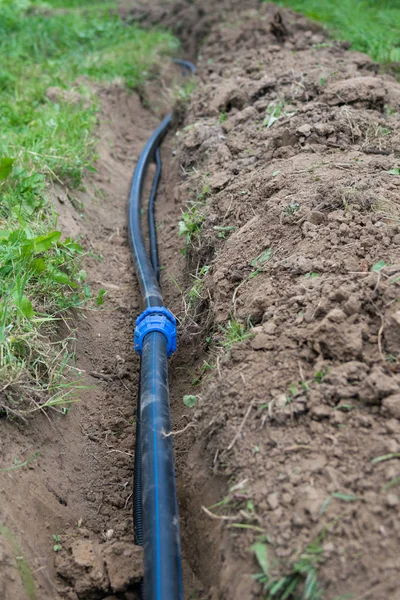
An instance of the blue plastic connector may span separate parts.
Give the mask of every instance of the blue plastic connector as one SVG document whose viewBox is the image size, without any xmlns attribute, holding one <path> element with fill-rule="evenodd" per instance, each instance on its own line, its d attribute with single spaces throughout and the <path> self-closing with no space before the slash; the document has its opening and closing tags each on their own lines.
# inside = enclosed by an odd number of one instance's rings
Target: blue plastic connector
<svg viewBox="0 0 400 600">
<path fill-rule="evenodd" d="M 177 345 L 177 335 L 176 320 L 173 314 L 165 307 L 149 307 L 142 312 L 136 319 L 136 325 L 134 333 L 134 347 L 136 352 L 140 355 L 142 354 L 143 342 L 145 337 L 148 333 L 156 331 L 164 334 L 167 339 L 167 357 L 171 356 L 176 349 Z"/>
</svg>

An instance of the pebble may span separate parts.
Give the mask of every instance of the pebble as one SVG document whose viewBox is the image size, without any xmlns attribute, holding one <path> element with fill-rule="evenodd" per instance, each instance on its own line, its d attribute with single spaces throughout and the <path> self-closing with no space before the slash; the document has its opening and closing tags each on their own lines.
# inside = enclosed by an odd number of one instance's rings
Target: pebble
<svg viewBox="0 0 400 600">
<path fill-rule="evenodd" d="M 396 417 L 394 418 L 400 419 L 400 394 L 393 394 L 386 398 L 382 401 L 382 405 L 387 411 L 391 417 Z"/>
<path fill-rule="evenodd" d="M 279 505 L 279 500 L 278 495 L 277 493 L 273 493 L 269 495 L 268 494 L 267 501 L 269 506 L 271 510 L 275 510 L 277 509 Z"/>
<path fill-rule="evenodd" d="M 397 495 L 393 493 L 390 493 L 386 495 L 386 505 L 389 507 L 394 507 L 398 506 L 399 502 L 399 499 Z"/>
<path fill-rule="evenodd" d="M 310 136 L 312 128 L 311 127 L 309 124 L 303 124 L 303 125 L 297 128 L 297 133 L 298 133 L 305 136 L 306 137 Z"/>
</svg>

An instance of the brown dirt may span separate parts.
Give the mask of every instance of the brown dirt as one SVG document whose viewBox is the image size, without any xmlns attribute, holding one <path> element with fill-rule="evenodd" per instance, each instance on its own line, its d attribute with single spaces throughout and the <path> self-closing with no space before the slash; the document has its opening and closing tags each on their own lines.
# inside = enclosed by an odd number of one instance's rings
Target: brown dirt
<svg viewBox="0 0 400 600">
<path fill-rule="evenodd" d="M 389 75 L 378 75 L 379 67 L 363 54 L 347 51 L 348 44 L 330 42 L 316 25 L 282 10 L 283 27 L 276 17 L 276 7 L 265 5 L 258 10 L 234 11 L 229 20 L 213 25 L 202 47 L 197 76 L 198 84 L 178 138 L 177 154 L 181 169 L 174 195 L 183 203 L 200 198 L 197 193 L 208 186 L 211 193 L 198 209 L 205 219 L 200 235 L 189 252 L 189 269 L 193 272 L 208 264 L 202 303 L 197 310 L 197 324 L 206 328 L 196 341 L 216 364 L 216 375 L 204 385 L 195 418 L 194 444 L 182 479 L 193 484 L 194 497 L 200 496 L 210 477 L 224 479 L 227 504 L 212 511 L 220 517 L 232 517 L 245 528 L 234 530 L 229 521 L 198 514 L 197 531 L 199 538 L 209 518 L 215 552 L 208 582 L 216 588 L 213 597 L 248 598 L 261 595 L 250 575 L 258 570 L 249 550 L 257 536 L 251 526 L 268 535 L 272 577 L 285 575 L 303 552 L 324 531 L 318 569 L 324 599 L 350 593 L 352 598 L 400 599 L 397 575 L 400 530 L 398 487 L 389 485 L 400 473 L 395 459 L 372 464 L 372 458 L 400 451 L 400 407 L 398 357 L 400 350 L 398 287 L 400 230 L 398 226 L 400 178 L 389 171 L 399 167 L 400 137 L 400 85 Z M 231 319 L 252 327 L 252 336 L 225 352 L 216 348 L 225 339 L 221 330 Z M 283 101 L 285 114 L 269 128 L 262 125 L 269 105 Z M 225 240 L 218 239 L 215 227 L 235 227 Z M 267 251 L 271 257 L 254 265 L 253 260 Z M 206 460 L 209 468 L 199 475 L 198 464 Z M 376 271 L 379 260 L 386 266 Z"/>
<path fill-rule="evenodd" d="M 171 133 L 163 145 L 164 175 L 157 207 L 164 297 L 181 322 L 179 350 L 170 362 L 171 401 L 187 598 L 262 598 L 261 586 L 251 576 L 260 571 L 250 547 L 263 531 L 270 538 L 268 549 L 273 577 L 285 575 L 308 545 L 325 530 L 318 569 L 324 600 L 350 593 L 353 599 L 398 600 L 399 487 L 384 487 L 400 474 L 396 459 L 372 463 L 374 457 L 400 452 L 400 407 L 398 357 L 400 350 L 400 312 L 397 304 L 400 230 L 398 225 L 400 177 L 388 173 L 400 165 L 400 86 L 363 54 L 347 51 L 347 44 L 331 42 L 315 24 L 282 10 L 283 24 L 276 18 L 276 6 L 226 0 L 218 4 L 182 2 L 123 10 L 145 24 L 173 25 L 193 58 L 199 49 L 197 87 L 188 106 L 176 110 L 177 134 Z M 98 131 L 98 173 L 88 178 L 85 193 L 74 194 L 83 211 L 75 211 L 61 185 L 52 191 L 64 230 L 80 236 L 93 253 L 86 263 L 88 282 L 95 294 L 101 286 L 108 291 L 104 308 L 75 315 L 67 325 L 77 334 L 76 363 L 91 385 L 67 417 L 37 416 L 28 427 L 2 421 L 2 468 L 41 452 L 27 467 L 1 473 L 1 520 L 9 534 L 0 529 L 1 598 L 21 600 L 30 597 L 21 582 L 16 555 L 23 555 L 34 575 L 37 599 L 136 598 L 142 558 L 132 543 L 131 501 L 137 361 L 132 348 L 133 320 L 141 309 L 127 241 L 126 207 L 129 184 L 137 155 L 170 100 L 168 82 L 161 99 L 157 82 L 146 89 L 152 107 L 116 86 L 98 88 L 102 106 Z M 184 241 L 177 236 L 180 211 L 205 189 L 199 210 L 205 221 L 185 260 L 180 251 Z M 226 350 L 223 329 L 231 319 L 252 327 L 251 336 Z M 199 302 L 189 307 L 188 292 L 202 265 L 209 266 Z M 270 128 L 262 126 L 269 104 L 285 100 L 284 113 Z M 184 406 L 182 396 L 199 393 L 195 410 Z M 61 534 L 63 549 L 55 555 L 51 534 Z M 215 367 L 210 374 L 202 368 L 204 359 Z M 235 227 L 221 238 L 217 227 Z M 226 498 L 227 502 L 204 513 L 204 509 Z M 372 270 L 381 259 L 386 265 L 380 270 Z M 250 263 L 264 253 L 268 260 Z"/>
</svg>

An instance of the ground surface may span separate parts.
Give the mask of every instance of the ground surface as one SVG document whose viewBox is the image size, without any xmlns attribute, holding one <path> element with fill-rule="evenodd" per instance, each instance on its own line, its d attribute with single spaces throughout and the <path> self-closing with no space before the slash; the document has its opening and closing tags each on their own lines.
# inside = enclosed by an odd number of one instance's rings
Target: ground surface
<svg viewBox="0 0 400 600">
<path fill-rule="evenodd" d="M 315 583 L 313 599 L 398 599 L 399 539 L 398 454 L 400 450 L 400 407 L 398 357 L 400 351 L 399 272 L 399 226 L 400 85 L 365 56 L 326 39 L 320 29 L 304 19 L 270 5 L 227 1 L 207 10 L 207 3 L 124 8 L 126 18 L 175 27 L 192 59 L 198 57 L 197 87 L 188 103 L 180 103 L 174 114 L 178 135 L 171 134 L 164 144 L 164 177 L 158 202 L 163 293 L 180 321 L 180 348 L 170 365 L 171 396 L 187 598 L 280 598 L 293 585 L 286 598 L 307 597 L 302 585 L 306 574 Z M 15 457 L 32 458 L 26 467 L 1 472 L 1 515 L 8 534 L 1 536 L 2 597 L 52 599 L 133 598 L 140 571 L 140 556 L 132 544 L 131 495 L 137 362 L 132 349 L 133 320 L 141 308 L 127 241 L 126 206 L 129 183 L 140 148 L 171 101 L 171 74 L 166 72 L 160 82 L 147 87 L 147 102 L 112 85 L 98 89 L 103 108 L 99 122 L 98 173 L 87 179 L 81 213 L 74 210 L 62 188 L 52 190 L 62 225 L 93 250 L 86 266 L 91 286 L 108 290 L 104 308 L 73 316 L 67 326 L 78 329 L 77 367 L 86 372 L 89 385 L 72 411 L 60 420 L 38 416 L 27 427 L 3 421 L 1 438 L 4 468 L 12 465 Z M 177 237 L 182 209 L 193 228 L 183 257 L 184 236 Z M 183 395 L 197 396 L 194 409 L 183 404 Z M 54 553 L 52 534 L 60 535 L 63 548 Z M 252 578 L 262 570 L 267 590 Z"/>
</svg>

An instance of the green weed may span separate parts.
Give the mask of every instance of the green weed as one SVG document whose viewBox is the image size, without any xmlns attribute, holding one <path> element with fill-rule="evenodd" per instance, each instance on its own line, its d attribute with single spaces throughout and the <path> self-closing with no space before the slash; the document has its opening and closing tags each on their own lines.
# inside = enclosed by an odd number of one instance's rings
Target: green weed
<svg viewBox="0 0 400 600">
<path fill-rule="evenodd" d="M 193 274 L 194 282 L 188 293 L 188 303 L 190 308 L 193 308 L 199 301 L 203 299 L 204 287 L 204 278 L 209 271 L 210 267 L 205 264 L 198 272 L 195 276 Z"/>
<path fill-rule="evenodd" d="M 184 236 L 185 238 L 186 245 L 191 245 L 194 241 L 198 235 L 201 229 L 202 225 L 205 220 L 205 216 L 202 213 L 198 203 L 193 203 L 188 209 L 187 211 L 182 212 L 182 217 L 179 223 L 179 229 L 178 231 L 180 236 Z"/>
<path fill-rule="evenodd" d="M 220 330 L 223 335 L 220 344 L 226 348 L 230 348 L 234 344 L 242 342 L 249 338 L 253 336 L 251 329 L 249 331 L 249 327 L 233 318 L 231 318 L 225 327 L 220 326 Z"/>
<path fill-rule="evenodd" d="M 263 587 L 264 594 L 267 600 L 320 600 L 323 596 L 323 591 L 318 580 L 318 567 L 323 555 L 323 549 L 321 544 L 326 532 L 323 531 L 318 538 L 307 547 L 292 566 L 288 574 L 280 578 L 276 578 L 271 575 L 271 566 L 269 562 L 267 542 L 265 540 L 261 540 L 253 544 L 251 548 L 255 555 L 262 572 L 255 576 L 255 577 Z"/>
</svg>

